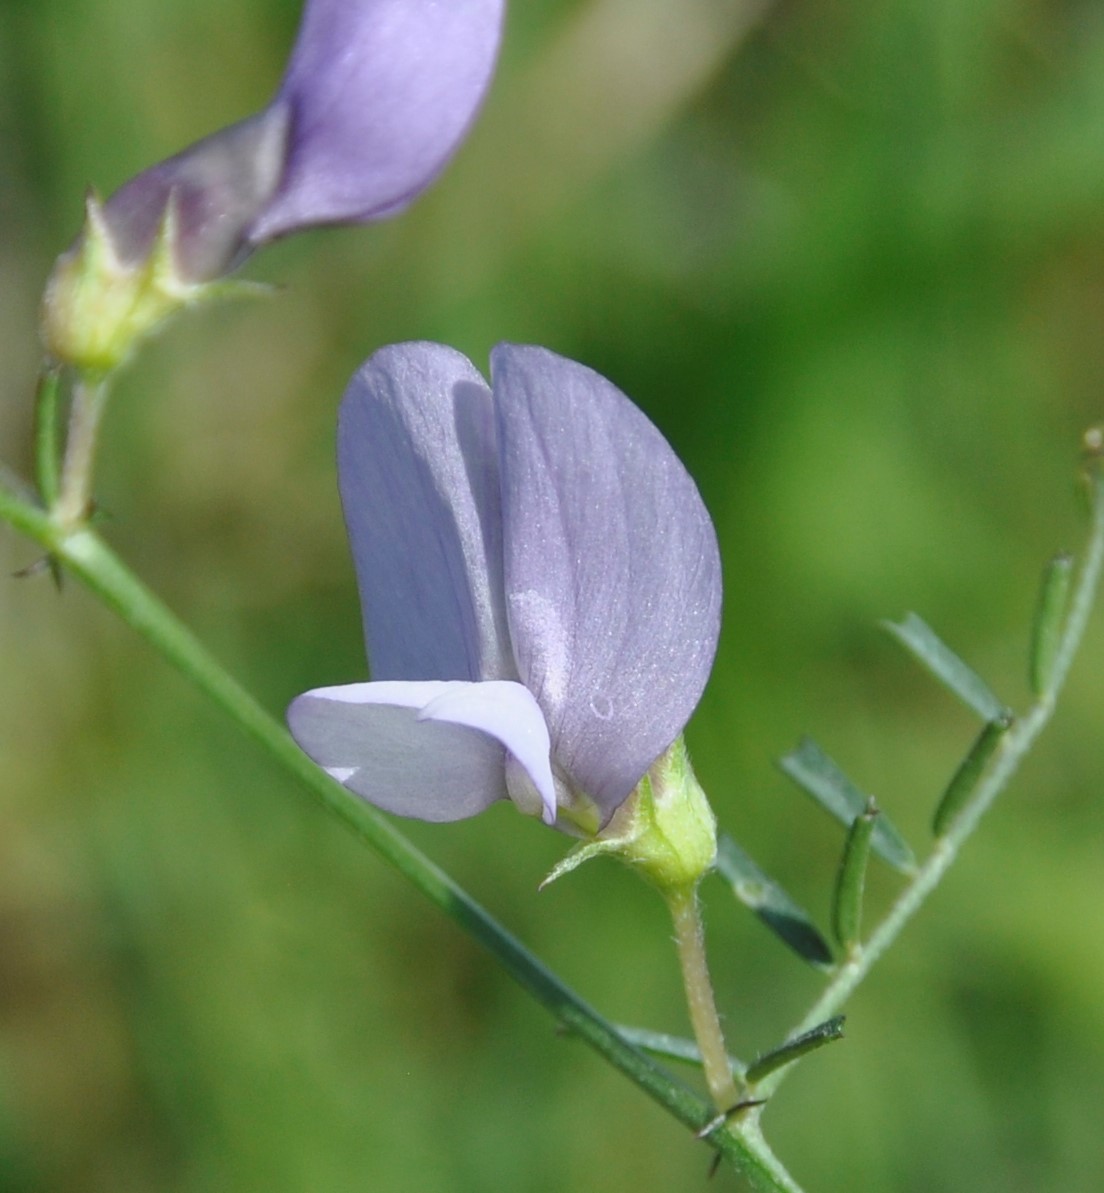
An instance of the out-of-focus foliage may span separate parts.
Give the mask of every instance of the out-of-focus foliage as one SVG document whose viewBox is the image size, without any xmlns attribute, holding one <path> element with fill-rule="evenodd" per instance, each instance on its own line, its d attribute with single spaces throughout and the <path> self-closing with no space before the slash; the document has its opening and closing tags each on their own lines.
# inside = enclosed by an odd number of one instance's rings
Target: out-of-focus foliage
<svg viewBox="0 0 1104 1193">
<path fill-rule="evenodd" d="M 499 77 L 476 134 L 437 187 L 398 223 L 289 240 L 252 262 L 249 274 L 283 284 L 272 300 L 211 310 L 176 324 L 126 374 L 109 415 L 98 489 L 107 537 L 274 711 L 304 688 L 364 677 L 358 611 L 330 458 L 336 404 L 346 378 L 367 353 L 392 339 L 440 338 L 482 362 L 495 340 L 535 341 L 588 363 L 617 382 L 655 418 L 695 475 L 718 524 L 726 570 L 725 626 L 715 676 L 687 737 L 722 824 L 824 922 L 842 835 L 776 772 L 771 760 L 809 730 L 920 846 L 936 799 L 975 732 L 974 722 L 875 626 L 915 608 L 1015 706 L 1026 702 L 1026 637 L 1043 562 L 1081 539 L 1073 482 L 1078 435 L 1104 408 L 1104 13 L 1089 0 L 841 0 L 770 8 L 751 31 L 732 0 L 517 0 Z M 60 595 L 45 580 L 0 580 L 0 1189 L 30 1193 L 665 1190 L 704 1183 L 707 1151 L 527 1001 L 465 937 L 320 813 L 131 634 L 72 584 Z M 1104 1186 L 1099 1120 L 1104 1054 L 1102 630 L 1098 620 L 1055 726 L 939 894 L 850 1005 L 847 1040 L 803 1063 L 765 1118 L 777 1150 L 810 1191 L 1096 1190 Z M 290 0 L 2 0 L 0 26 L 0 456 L 27 473 L 37 300 L 53 259 L 76 231 L 86 184 L 108 191 L 144 166 L 266 101 L 299 15 Z M 502 806 L 474 822 L 410 832 L 612 1019 L 685 1032 L 676 967 L 660 900 L 615 865 L 594 864 L 538 895 L 535 887 L 567 843 Z M 775 1044 L 820 984 L 714 881 L 705 890 L 715 978 L 733 1050 L 749 1058 Z M 3 575 L 31 561 L 30 547 L 0 531 Z M 872 871 L 866 922 L 874 923 L 896 880 Z"/>
</svg>

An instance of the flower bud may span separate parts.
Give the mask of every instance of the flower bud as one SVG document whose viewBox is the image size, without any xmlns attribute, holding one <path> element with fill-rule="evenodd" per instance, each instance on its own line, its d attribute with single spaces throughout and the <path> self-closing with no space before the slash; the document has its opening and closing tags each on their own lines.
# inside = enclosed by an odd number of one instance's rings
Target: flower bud
<svg viewBox="0 0 1104 1193">
<path fill-rule="evenodd" d="M 93 194 L 86 201 L 86 222 L 81 238 L 72 249 L 60 257 L 49 280 L 43 301 L 42 332 L 45 348 L 55 361 L 72 365 L 86 375 L 104 375 L 123 363 L 136 343 L 163 323 L 172 313 L 205 297 L 214 299 L 230 291 L 252 289 L 247 282 L 197 283 L 179 275 L 174 248 L 180 223 L 175 202 L 168 203 L 151 246 L 137 257 L 126 254 L 126 240 L 121 243 L 105 219 L 104 209 Z"/>
<path fill-rule="evenodd" d="M 399 213 L 431 183 L 463 140 L 489 84 L 500 40 L 503 0 L 307 0 L 299 35 L 281 86 L 267 109 L 202 140 L 126 182 L 102 207 L 90 204 L 87 222 L 75 245 L 59 259 L 48 286 L 43 315 L 43 339 L 58 361 L 91 371 L 116 366 L 132 344 L 179 307 L 198 300 L 204 285 L 224 277 L 259 246 L 299 230 L 327 224 L 369 222 Z"/>
</svg>

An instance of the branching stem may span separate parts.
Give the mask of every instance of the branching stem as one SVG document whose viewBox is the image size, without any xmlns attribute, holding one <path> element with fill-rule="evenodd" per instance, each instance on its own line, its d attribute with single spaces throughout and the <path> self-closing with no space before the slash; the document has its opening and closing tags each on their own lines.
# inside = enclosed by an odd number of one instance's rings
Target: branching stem
<svg viewBox="0 0 1104 1193">
<path fill-rule="evenodd" d="M 939 884 L 991 805 L 1011 779 L 1051 717 L 1087 627 L 1104 567 L 1104 479 L 1098 462 L 1094 461 L 1091 474 L 1092 494 L 1091 528 L 1086 553 L 1075 586 L 1068 616 L 1061 633 L 1047 685 L 1029 711 L 1004 734 L 991 767 L 916 874 L 866 943 L 843 963 L 824 991 L 790 1035 L 797 1036 L 835 1015 Z M 777 1070 L 755 1088 L 756 1096 L 769 1097 L 790 1069 Z"/>
</svg>

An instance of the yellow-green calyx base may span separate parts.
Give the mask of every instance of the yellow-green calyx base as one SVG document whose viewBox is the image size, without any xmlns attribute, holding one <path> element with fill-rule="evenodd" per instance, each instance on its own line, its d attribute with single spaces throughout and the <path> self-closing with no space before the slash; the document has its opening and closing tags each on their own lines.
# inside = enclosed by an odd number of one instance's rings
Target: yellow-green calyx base
<svg viewBox="0 0 1104 1193">
<path fill-rule="evenodd" d="M 545 879 L 542 887 L 595 855 L 610 854 L 620 858 L 664 893 L 692 889 L 712 867 L 716 853 L 716 824 L 712 809 L 691 768 L 681 735 L 651 768 L 605 828 L 591 840 L 580 845 L 564 858 Z"/>
<path fill-rule="evenodd" d="M 58 259 L 45 292 L 42 314 L 42 337 L 47 351 L 56 362 L 71 366 L 85 376 L 105 375 L 123 364 L 137 344 L 177 311 L 205 299 L 225 296 L 227 292 L 253 288 L 239 283 L 190 281 L 180 275 L 175 256 L 176 226 L 173 202 L 169 202 L 157 237 L 147 255 L 135 264 L 121 260 L 99 202 L 92 194 L 86 201 L 86 221 L 77 244 Z"/>
</svg>

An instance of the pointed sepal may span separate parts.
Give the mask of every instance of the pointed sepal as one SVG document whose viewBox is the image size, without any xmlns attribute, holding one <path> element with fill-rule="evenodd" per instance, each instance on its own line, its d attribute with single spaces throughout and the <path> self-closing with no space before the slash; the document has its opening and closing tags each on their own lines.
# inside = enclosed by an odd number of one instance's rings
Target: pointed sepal
<svg viewBox="0 0 1104 1193">
<path fill-rule="evenodd" d="M 716 824 L 712 809 L 691 768 L 681 735 L 657 760 L 600 834 L 571 851 L 542 882 L 541 888 L 595 856 L 609 854 L 619 858 L 664 893 L 692 891 L 713 865 L 717 851 Z"/>
<path fill-rule="evenodd" d="M 167 202 L 154 241 L 145 256 L 130 262 L 116 239 L 98 196 L 88 192 L 84 227 L 75 245 L 58 259 L 45 291 L 40 329 L 45 348 L 53 362 L 70 366 L 87 377 L 105 376 L 126 362 L 138 343 L 164 325 L 174 313 L 203 301 L 265 292 L 265 288 L 246 283 L 224 282 L 207 283 L 188 280 L 179 270 L 177 246 L 179 225 L 174 201 Z"/>
<path fill-rule="evenodd" d="M 553 882 L 576 869 L 585 862 L 595 857 L 607 854 L 616 854 L 631 844 L 629 838 L 605 838 L 580 843 L 559 861 L 540 883 L 538 889 L 543 890 Z"/>
</svg>

